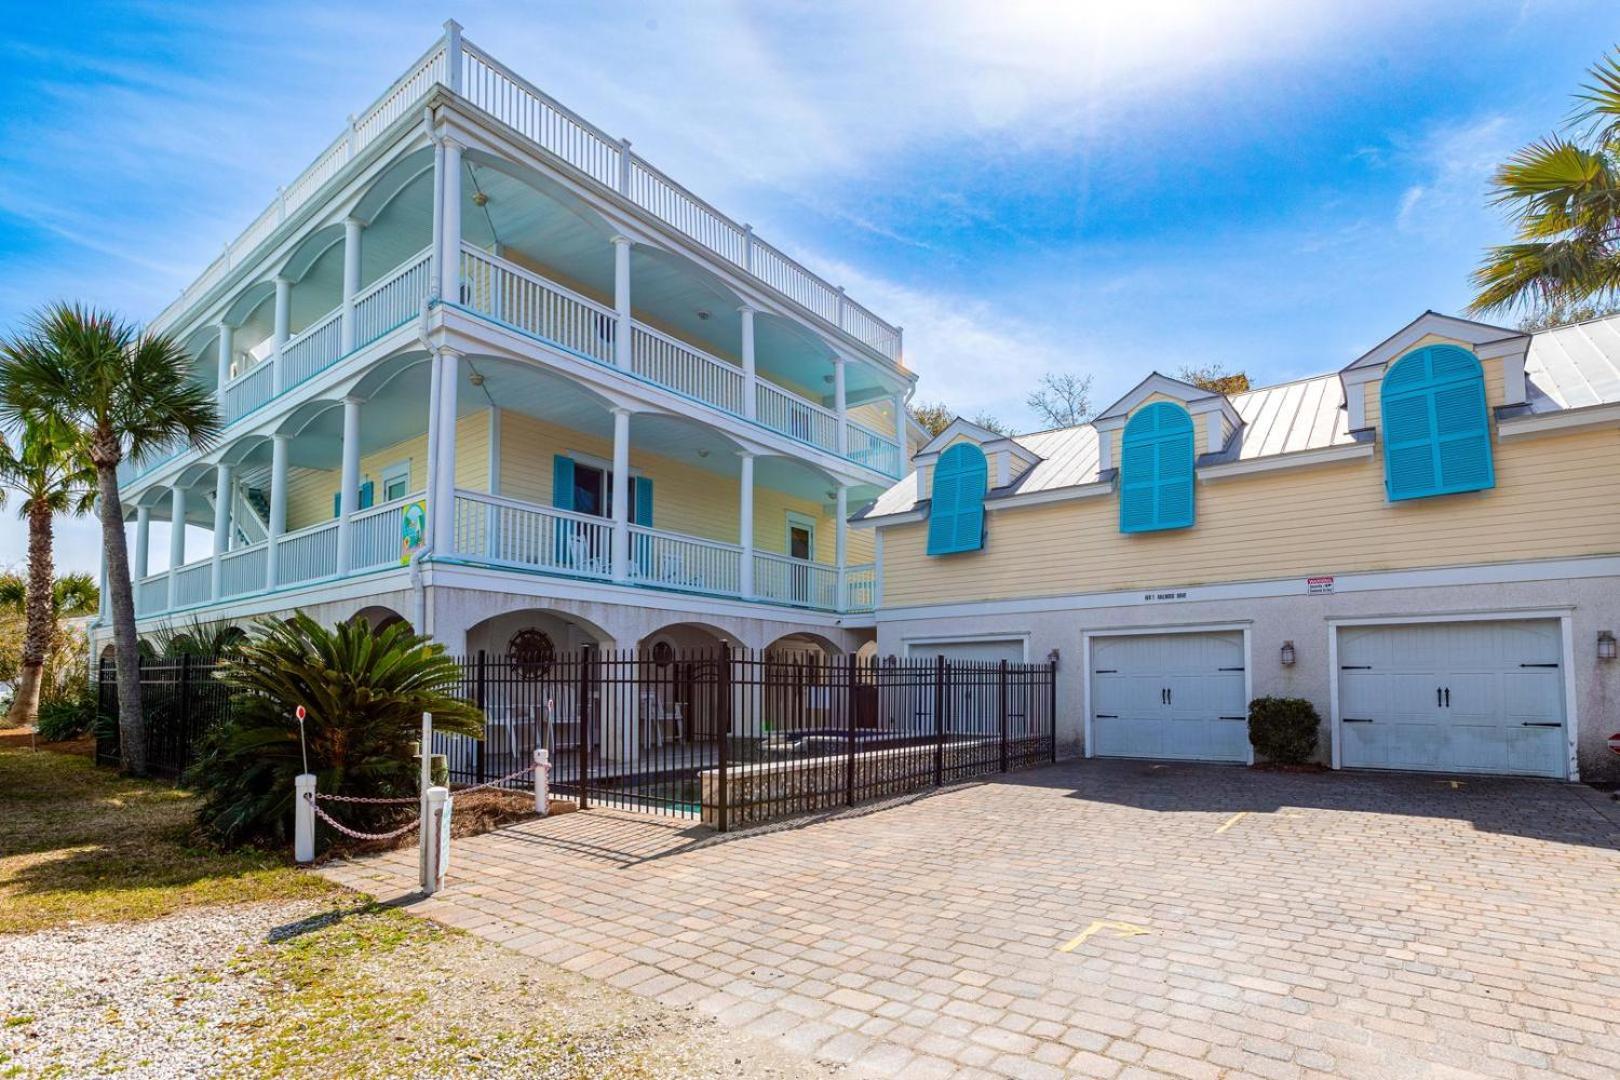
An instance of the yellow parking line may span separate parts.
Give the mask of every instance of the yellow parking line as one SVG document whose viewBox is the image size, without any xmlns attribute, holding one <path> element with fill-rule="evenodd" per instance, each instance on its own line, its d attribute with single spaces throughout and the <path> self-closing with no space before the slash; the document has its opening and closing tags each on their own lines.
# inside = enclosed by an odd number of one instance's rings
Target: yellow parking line
<svg viewBox="0 0 1620 1080">
<path fill-rule="evenodd" d="M 1101 930 L 1110 929 L 1116 932 L 1117 936 L 1125 938 L 1143 935 L 1150 933 L 1148 929 L 1124 922 L 1104 920 L 1092 921 L 1088 928 L 1076 937 L 1058 947 L 1059 952 L 1071 952 Z"/>
<path fill-rule="evenodd" d="M 1247 816 L 1247 812 L 1238 812 L 1233 815 L 1224 823 L 1215 830 L 1216 835 L 1223 833 L 1235 825 L 1238 821 Z"/>
</svg>

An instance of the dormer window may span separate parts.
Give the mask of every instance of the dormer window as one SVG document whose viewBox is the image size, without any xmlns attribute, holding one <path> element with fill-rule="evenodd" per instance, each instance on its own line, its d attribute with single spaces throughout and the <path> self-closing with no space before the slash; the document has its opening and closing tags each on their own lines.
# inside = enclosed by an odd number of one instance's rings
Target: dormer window
<svg viewBox="0 0 1620 1080">
<path fill-rule="evenodd" d="M 1475 354 L 1454 345 L 1433 345 L 1407 354 L 1386 371 L 1381 383 L 1381 419 L 1387 498 L 1395 501 L 1493 488 L 1494 472 L 1483 370 Z"/>
<path fill-rule="evenodd" d="M 988 463 L 982 448 L 972 443 L 959 442 L 942 451 L 934 470 L 928 529 L 927 554 L 933 556 L 980 550 L 984 544 L 984 501 L 988 480 Z"/>
<path fill-rule="evenodd" d="M 1144 406 L 1131 417 L 1124 430 L 1120 469 L 1120 530 L 1127 533 L 1160 531 L 1190 527 L 1195 523 L 1194 492 L 1195 427 L 1187 410 L 1175 403 L 1160 401 Z"/>
</svg>

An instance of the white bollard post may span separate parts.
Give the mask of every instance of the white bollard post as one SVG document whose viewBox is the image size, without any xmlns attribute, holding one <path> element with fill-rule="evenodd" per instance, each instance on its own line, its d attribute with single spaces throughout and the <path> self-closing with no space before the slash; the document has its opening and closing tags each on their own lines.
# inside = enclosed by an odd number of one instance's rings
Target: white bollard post
<svg viewBox="0 0 1620 1080">
<path fill-rule="evenodd" d="M 295 861 L 301 865 L 313 862 L 315 855 L 315 817 L 313 799 L 316 789 L 316 775 L 307 773 L 296 775 L 295 782 L 295 834 L 294 839 Z"/>
<path fill-rule="evenodd" d="M 419 745 L 420 772 L 419 777 L 419 813 L 421 820 L 418 830 L 419 842 L 419 883 L 424 893 L 431 893 L 430 874 L 431 870 L 428 807 L 428 793 L 431 783 L 432 716 L 430 712 L 423 712 L 422 717 L 421 739 Z"/>
<path fill-rule="evenodd" d="M 549 751 L 545 749 L 537 749 L 533 752 L 534 768 L 534 792 L 536 813 L 541 816 L 547 816 L 549 812 Z"/>
<path fill-rule="evenodd" d="M 423 820 L 421 828 L 422 835 L 428 839 L 427 851 L 429 872 L 423 886 L 424 894 L 431 895 L 442 889 L 449 865 L 451 803 L 448 788 L 435 786 L 428 789 L 426 795 L 427 813 Z"/>
</svg>

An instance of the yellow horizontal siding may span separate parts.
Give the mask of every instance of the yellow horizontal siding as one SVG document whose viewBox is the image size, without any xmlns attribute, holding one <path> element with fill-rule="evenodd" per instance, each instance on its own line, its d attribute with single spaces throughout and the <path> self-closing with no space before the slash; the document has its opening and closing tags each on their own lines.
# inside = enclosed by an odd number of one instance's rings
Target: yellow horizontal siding
<svg viewBox="0 0 1620 1080">
<path fill-rule="evenodd" d="M 1119 533 L 1117 497 L 1101 497 L 990 513 L 986 548 L 981 552 L 937 558 L 925 555 L 926 523 L 888 527 L 885 537 L 885 603 L 904 605 L 1070 593 L 1611 553 L 1620 551 L 1620 433 L 1605 430 L 1546 436 L 1494 446 L 1498 486 L 1491 491 L 1389 504 L 1384 497 L 1381 453 L 1373 459 L 1202 482 L 1197 487 L 1197 523 L 1192 529 L 1150 534 Z"/>
</svg>

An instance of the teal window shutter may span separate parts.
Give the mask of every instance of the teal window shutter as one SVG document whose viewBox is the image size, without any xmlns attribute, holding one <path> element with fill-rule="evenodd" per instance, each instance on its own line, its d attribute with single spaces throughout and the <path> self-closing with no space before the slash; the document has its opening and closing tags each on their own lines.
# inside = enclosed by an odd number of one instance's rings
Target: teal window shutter
<svg viewBox="0 0 1620 1080">
<path fill-rule="evenodd" d="M 931 556 L 979 550 L 984 546 L 984 503 L 988 474 L 987 460 L 981 448 L 971 443 L 959 443 L 947 448 L 935 464 L 932 493 L 930 503 L 927 554 Z"/>
<path fill-rule="evenodd" d="M 374 504 L 375 487 L 373 482 L 369 480 L 360 485 L 358 493 L 358 510 L 370 509 Z"/>
<path fill-rule="evenodd" d="M 631 482 L 633 491 L 632 523 L 649 528 L 653 527 L 653 482 L 645 477 L 634 477 Z"/>
<path fill-rule="evenodd" d="M 1483 371 L 1474 353 L 1454 345 L 1434 345 L 1406 354 L 1386 372 L 1380 391 L 1386 495 L 1394 501 L 1494 488 L 1494 470 Z"/>
<path fill-rule="evenodd" d="M 1191 527 L 1195 522 L 1195 426 L 1186 410 L 1173 402 L 1155 402 L 1139 410 L 1128 422 L 1123 433 L 1120 473 L 1120 531 L 1128 533 L 1170 530 Z"/>
<path fill-rule="evenodd" d="M 332 518 L 338 518 L 341 513 L 341 491 L 333 492 L 332 501 Z"/>
<path fill-rule="evenodd" d="M 574 478 L 574 460 L 562 455 L 554 456 L 552 504 L 555 509 L 573 510 Z"/>
</svg>

